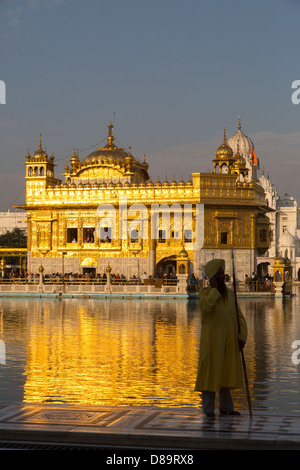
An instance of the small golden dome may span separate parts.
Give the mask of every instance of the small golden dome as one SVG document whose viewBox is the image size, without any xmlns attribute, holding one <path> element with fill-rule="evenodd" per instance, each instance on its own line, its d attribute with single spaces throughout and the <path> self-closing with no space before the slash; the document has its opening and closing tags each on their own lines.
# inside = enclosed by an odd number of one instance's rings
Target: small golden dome
<svg viewBox="0 0 300 470">
<path fill-rule="evenodd" d="M 46 152 L 46 148 L 45 151 L 42 147 L 41 139 L 41 135 L 40 133 L 39 140 L 39 146 L 38 150 L 35 151 L 33 155 L 33 160 L 38 161 L 47 160 L 48 158 L 48 156 Z"/>
<path fill-rule="evenodd" d="M 239 147 L 239 143 L 237 140 L 237 149 L 236 153 L 234 157 L 235 158 L 234 167 L 237 168 L 246 168 L 246 161 L 242 155 L 240 154 Z"/>
<path fill-rule="evenodd" d="M 76 150 L 74 147 L 74 152 L 72 157 L 70 158 L 70 162 L 72 166 L 73 167 L 77 166 L 80 162 L 78 155 L 78 150 L 77 148 L 77 152 L 76 154 Z"/>
<path fill-rule="evenodd" d="M 178 184 L 179 187 L 184 187 L 185 186 L 185 182 L 183 181 L 183 177 L 181 177 L 181 179 Z"/>
<path fill-rule="evenodd" d="M 180 251 L 179 256 L 182 257 L 188 257 L 188 253 L 184 248 Z"/>
<path fill-rule="evenodd" d="M 233 152 L 231 147 L 227 144 L 226 134 L 226 130 L 224 127 L 224 134 L 223 141 L 220 147 L 217 149 L 216 154 L 216 158 L 219 159 L 224 159 L 233 158 Z"/>
<path fill-rule="evenodd" d="M 279 255 L 275 258 L 274 263 L 274 265 L 284 265 L 285 263 L 284 258 Z"/>
<path fill-rule="evenodd" d="M 154 183 L 152 182 L 151 178 L 150 178 L 147 183 L 147 187 L 154 187 Z"/>
<path fill-rule="evenodd" d="M 171 187 L 177 187 L 177 183 L 175 179 L 175 177 L 174 175 L 172 182 L 171 183 Z"/>
</svg>

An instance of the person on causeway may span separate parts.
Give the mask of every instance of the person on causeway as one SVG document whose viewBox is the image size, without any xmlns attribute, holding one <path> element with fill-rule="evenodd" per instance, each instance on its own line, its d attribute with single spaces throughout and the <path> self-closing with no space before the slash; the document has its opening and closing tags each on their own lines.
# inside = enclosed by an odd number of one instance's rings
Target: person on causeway
<svg viewBox="0 0 300 470">
<path fill-rule="evenodd" d="M 240 413 L 234 410 L 234 406 L 231 395 L 229 390 L 243 388 L 243 375 L 240 350 L 245 346 L 247 338 L 247 326 L 246 321 L 238 306 L 238 312 L 240 327 L 240 335 L 238 329 L 234 292 L 227 288 L 224 279 L 225 263 L 224 259 L 213 259 L 206 264 L 205 273 L 210 282 L 210 286 L 200 290 L 199 299 L 201 314 L 201 329 L 198 368 L 195 389 L 202 393 L 202 410 L 208 418 L 215 418 L 215 401 L 216 393 L 219 393 L 219 410 L 221 415 L 239 415 Z"/>
</svg>

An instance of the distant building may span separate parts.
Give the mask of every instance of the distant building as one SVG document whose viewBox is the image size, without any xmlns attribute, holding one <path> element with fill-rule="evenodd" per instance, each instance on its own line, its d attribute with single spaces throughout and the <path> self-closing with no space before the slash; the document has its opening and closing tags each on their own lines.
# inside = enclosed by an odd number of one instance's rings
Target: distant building
<svg viewBox="0 0 300 470">
<path fill-rule="evenodd" d="M 22 230 L 26 233 L 27 233 L 27 215 L 25 211 L 14 211 L 12 212 L 8 210 L 7 212 L 0 212 L 0 236 L 8 231 L 12 231 L 16 228 L 18 228 Z"/>
</svg>

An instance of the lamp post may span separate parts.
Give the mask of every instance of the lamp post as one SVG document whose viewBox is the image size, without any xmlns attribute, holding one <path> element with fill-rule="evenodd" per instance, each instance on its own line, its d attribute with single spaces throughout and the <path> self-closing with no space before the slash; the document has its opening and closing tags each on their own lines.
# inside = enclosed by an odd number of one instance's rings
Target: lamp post
<svg viewBox="0 0 300 470">
<path fill-rule="evenodd" d="M 138 282 L 139 280 L 139 258 L 137 258 L 138 253 L 139 255 L 140 250 L 133 250 L 132 252 L 137 260 L 137 272 Z"/>
<path fill-rule="evenodd" d="M 39 290 L 43 292 L 44 291 L 44 287 L 43 276 L 44 268 L 42 264 L 42 257 L 41 260 L 41 264 L 39 268 L 40 277 L 39 278 Z M 43 250 L 40 250 L 41 253 L 44 257 L 45 259 L 46 254 L 50 251 L 46 249 Z"/>
<path fill-rule="evenodd" d="M 43 276 L 44 268 L 42 264 L 41 264 L 39 268 L 39 289 L 42 293 L 44 289 L 43 288 Z"/>
<path fill-rule="evenodd" d="M 3 257 L 0 263 L 1 271 L 1 275 L 3 280 L 5 274 L 6 262 L 4 258 L 5 257 Z"/>
<path fill-rule="evenodd" d="M 108 263 L 108 266 L 106 268 L 107 278 L 106 291 L 110 293 L 111 291 L 111 273 L 112 269 Z"/>
<path fill-rule="evenodd" d="M 67 255 L 67 252 L 62 252 L 62 278 L 63 292 L 65 292 L 65 288 L 64 275 L 64 256 Z"/>
</svg>

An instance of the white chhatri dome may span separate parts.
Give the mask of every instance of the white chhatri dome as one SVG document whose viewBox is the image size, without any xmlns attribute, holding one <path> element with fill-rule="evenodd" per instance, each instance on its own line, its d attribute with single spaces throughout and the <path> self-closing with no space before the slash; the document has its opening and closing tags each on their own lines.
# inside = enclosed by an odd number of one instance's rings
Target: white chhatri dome
<svg viewBox="0 0 300 470">
<path fill-rule="evenodd" d="M 251 139 L 242 132 L 241 127 L 240 120 L 240 116 L 239 118 L 238 129 L 235 135 L 232 136 L 228 141 L 228 145 L 232 148 L 234 156 L 237 152 L 238 148 L 241 155 L 247 160 L 251 157 L 251 147 L 252 145 L 254 151 L 254 145 Z"/>
<path fill-rule="evenodd" d="M 287 193 L 285 193 L 283 197 L 280 197 L 277 203 L 277 208 L 284 207 L 297 207 L 297 202 L 293 196 L 291 196 Z"/>
</svg>

